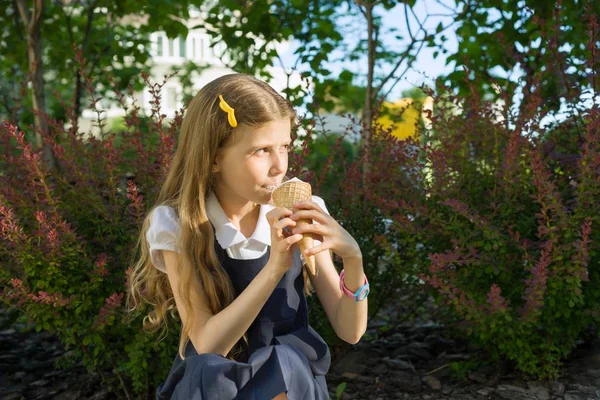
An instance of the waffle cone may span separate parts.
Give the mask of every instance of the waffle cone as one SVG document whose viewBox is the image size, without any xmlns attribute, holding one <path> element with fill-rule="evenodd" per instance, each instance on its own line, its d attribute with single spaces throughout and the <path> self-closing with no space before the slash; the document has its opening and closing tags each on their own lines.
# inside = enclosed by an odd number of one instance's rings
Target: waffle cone
<svg viewBox="0 0 600 400">
<path fill-rule="evenodd" d="M 275 189 L 272 194 L 273 203 L 278 207 L 283 207 L 292 210 L 295 203 L 304 200 L 310 200 L 312 197 L 311 185 L 309 183 L 297 180 L 293 180 L 282 184 Z M 314 247 L 314 239 L 311 233 L 305 233 L 302 240 L 298 241 L 298 246 L 306 263 L 306 267 L 313 276 L 316 275 L 315 255 L 307 256 L 303 253 L 306 250 Z M 301 219 L 296 221 L 298 227 L 308 225 L 313 223 L 312 219 Z"/>
</svg>

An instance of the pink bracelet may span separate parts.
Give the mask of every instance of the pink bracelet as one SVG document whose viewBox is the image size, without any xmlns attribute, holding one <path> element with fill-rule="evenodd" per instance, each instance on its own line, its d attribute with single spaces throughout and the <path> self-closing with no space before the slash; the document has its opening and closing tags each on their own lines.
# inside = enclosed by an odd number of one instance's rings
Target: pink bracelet
<svg viewBox="0 0 600 400">
<path fill-rule="evenodd" d="M 355 293 L 351 292 L 346 286 L 344 280 L 344 270 L 342 270 L 340 276 L 340 288 L 341 292 L 351 298 L 355 299 L 356 303 L 365 299 L 366 299 L 370 291 L 369 283 L 365 274 L 364 284 L 360 287 L 358 289 Z"/>
</svg>

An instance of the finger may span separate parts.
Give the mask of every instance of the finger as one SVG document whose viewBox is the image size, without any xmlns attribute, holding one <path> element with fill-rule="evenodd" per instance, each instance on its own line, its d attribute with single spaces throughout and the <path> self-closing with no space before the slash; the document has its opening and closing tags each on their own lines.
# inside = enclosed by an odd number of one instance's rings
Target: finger
<svg viewBox="0 0 600 400">
<path fill-rule="evenodd" d="M 317 210 L 297 210 L 292 214 L 291 219 L 295 220 L 304 219 L 312 219 L 320 224 L 326 224 L 330 216 Z"/>
<path fill-rule="evenodd" d="M 304 200 L 298 202 L 293 205 L 293 209 L 295 210 L 304 209 L 310 209 L 315 210 L 321 213 L 326 214 L 325 212 L 316 202 L 308 200 Z"/>
<path fill-rule="evenodd" d="M 303 237 L 303 236 L 299 234 L 294 234 L 296 235 L 292 235 L 284 239 L 287 245 L 287 248 L 291 247 L 292 245 L 297 243 L 304 238 Z"/>
<path fill-rule="evenodd" d="M 275 229 L 283 229 L 287 227 L 291 227 L 296 225 L 298 223 L 297 222 L 289 218 L 284 218 L 274 223 L 272 227 Z"/>
<path fill-rule="evenodd" d="M 288 217 L 294 213 L 290 210 L 286 208 L 281 207 L 277 207 L 268 212 L 265 216 L 267 220 L 271 226 L 281 219 L 287 217 Z"/>
<path fill-rule="evenodd" d="M 305 255 L 310 256 L 315 255 L 323 251 L 329 250 L 331 247 L 329 244 L 324 242 L 322 244 L 306 250 L 304 252 Z"/>
<path fill-rule="evenodd" d="M 325 236 L 326 234 L 330 232 L 330 230 L 327 226 L 319 224 L 309 224 L 305 225 L 297 226 L 292 229 L 292 233 L 296 234 L 297 233 L 311 233 L 320 234 L 321 236 Z"/>
</svg>

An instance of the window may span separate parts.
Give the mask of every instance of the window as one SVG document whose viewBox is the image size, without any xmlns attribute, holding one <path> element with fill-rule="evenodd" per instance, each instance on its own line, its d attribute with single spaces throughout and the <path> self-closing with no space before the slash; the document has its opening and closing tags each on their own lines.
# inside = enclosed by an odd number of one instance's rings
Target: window
<svg viewBox="0 0 600 400">
<path fill-rule="evenodd" d="M 200 59 L 204 59 L 204 41 L 201 37 L 199 40 L 199 55 Z"/>
<path fill-rule="evenodd" d="M 197 55 L 197 49 L 196 51 L 197 42 L 196 38 L 192 37 L 190 43 L 191 41 L 191 51 L 190 58 L 192 59 L 196 59 Z"/>
<path fill-rule="evenodd" d="M 179 37 L 179 54 L 180 58 L 186 58 L 186 45 L 187 39 L 182 37 Z"/>
<path fill-rule="evenodd" d="M 156 45 L 155 43 L 156 49 L 156 56 L 161 57 L 163 56 L 163 49 L 164 43 L 163 36 L 159 34 L 159 35 L 156 36 Z"/>
<path fill-rule="evenodd" d="M 169 39 L 168 42 L 168 56 L 170 57 L 174 57 L 174 39 Z"/>
</svg>

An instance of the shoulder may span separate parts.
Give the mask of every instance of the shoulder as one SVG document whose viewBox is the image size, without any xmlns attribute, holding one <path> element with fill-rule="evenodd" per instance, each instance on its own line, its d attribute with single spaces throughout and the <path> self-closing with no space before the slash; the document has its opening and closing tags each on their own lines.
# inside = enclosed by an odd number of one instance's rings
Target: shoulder
<svg viewBox="0 0 600 400">
<path fill-rule="evenodd" d="M 150 221 L 146 234 L 146 239 L 149 245 L 151 261 L 154 266 L 161 271 L 166 272 L 166 268 L 162 254 L 162 250 L 168 250 L 181 253 L 181 249 L 179 245 L 179 240 L 180 228 L 179 219 L 176 211 L 172 207 L 162 205 L 154 208 L 149 215 Z"/>
<path fill-rule="evenodd" d="M 175 238 L 179 237 L 180 229 L 180 225 L 177 213 L 173 207 L 161 205 L 156 207 L 151 211 L 149 224 L 147 232 L 147 238 L 151 245 L 151 246 L 161 242 L 165 242 L 173 243 Z"/>
<path fill-rule="evenodd" d="M 160 227 L 170 227 L 174 229 L 179 229 L 179 218 L 175 209 L 169 206 L 163 205 L 159 205 L 152 210 L 150 216 L 150 226 L 155 228 Z"/>
</svg>

